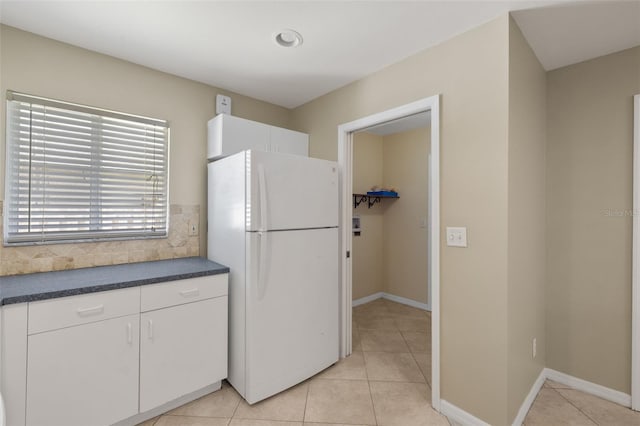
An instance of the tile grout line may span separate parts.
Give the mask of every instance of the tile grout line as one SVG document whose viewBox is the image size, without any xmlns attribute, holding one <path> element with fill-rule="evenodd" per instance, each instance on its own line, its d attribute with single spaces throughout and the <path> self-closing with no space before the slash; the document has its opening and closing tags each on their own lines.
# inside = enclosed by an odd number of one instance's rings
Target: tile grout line
<svg viewBox="0 0 640 426">
<path fill-rule="evenodd" d="M 394 329 L 369 329 L 369 331 L 388 332 L 394 332 L 399 334 L 407 349 L 407 352 L 389 351 L 365 351 L 368 352 L 391 353 L 407 353 L 411 355 L 411 358 L 420 373 L 420 377 L 422 377 L 423 381 L 416 382 L 412 381 L 407 381 L 379 380 L 383 382 L 398 383 L 426 383 L 431 390 L 431 385 L 429 381 L 420 367 L 409 345 L 405 336 L 404 337 L 404 332 L 415 332 L 428 335 L 430 333 L 423 333 L 422 331 L 404 330 L 406 331 L 401 330 L 397 323 L 396 317 L 403 314 L 397 313 L 393 313 L 389 312 L 389 314 L 394 316 L 393 323 L 395 327 Z M 388 308 L 384 307 L 386 308 L 388 312 Z M 363 331 L 367 331 L 366 329 Z"/>
<path fill-rule="evenodd" d="M 431 391 L 431 386 L 428 381 L 417 362 L 413 353 L 405 337 L 403 332 L 398 325 L 394 317 L 393 322 L 395 326 L 395 330 L 387 330 L 392 331 L 399 333 L 403 342 L 406 345 L 408 352 L 388 352 L 382 351 L 382 353 L 408 353 L 411 355 L 411 359 L 414 363 L 424 381 L 425 382 L 389 381 L 385 381 L 381 380 L 381 382 L 398 383 L 425 383 Z M 377 417 L 375 413 L 375 405 L 373 402 L 370 379 L 369 378 L 368 371 L 366 367 L 366 361 L 365 352 L 380 352 L 378 351 L 365 351 L 363 347 L 363 357 L 365 364 L 365 372 L 367 376 L 367 380 L 372 400 L 372 404 L 374 409 L 374 416 L 376 416 L 376 424 L 378 424 Z M 386 330 L 377 330 L 380 331 L 388 331 Z"/>
<path fill-rule="evenodd" d="M 411 356 L 419 371 L 421 375 L 424 379 L 424 383 L 428 386 L 430 390 L 430 394 L 432 393 L 432 389 L 430 377 L 429 379 L 426 374 L 422 369 L 415 356 L 414 352 L 410 352 Z"/>
<path fill-rule="evenodd" d="M 410 347 L 402 331 L 401 330 L 400 334 L 405 343 L 406 344 L 412 359 L 414 362 L 425 382 L 428 386 L 431 392 L 432 392 L 431 384 L 429 382 L 424 373 L 420 367 L 416 359 L 415 358 L 414 353 L 412 352 Z"/>
<path fill-rule="evenodd" d="M 304 424 L 305 422 L 306 416 L 306 412 L 310 390 L 311 384 L 311 380 L 309 380 L 309 382 L 307 386 L 307 390 L 305 399 L 305 403 L 303 413 L 302 423 Z"/>
<path fill-rule="evenodd" d="M 362 354 L 366 379 L 367 385 L 369 391 L 370 401 L 371 401 L 375 424 L 378 425 L 377 417 L 376 412 L 375 405 L 372 394 L 367 365 L 367 364 L 364 347 L 363 348 L 362 343 L 361 341 Z"/>
<path fill-rule="evenodd" d="M 212 416 L 208 415 L 190 414 L 173 414 L 165 413 L 158 416 L 161 417 L 186 417 L 190 418 L 207 419 L 227 419 L 230 417 L 224 416 Z"/>
<path fill-rule="evenodd" d="M 534 406 L 536 402 L 540 396 L 542 389 L 544 389 L 544 384 L 543 387 L 538 392 L 535 397 L 533 401 L 530 406 L 528 411 L 524 418 L 521 426 L 526 426 L 526 419 L 529 414 L 533 409 Z"/>
<path fill-rule="evenodd" d="M 233 389 L 233 391 L 237 393 L 239 397 L 238 402 L 235 407 L 230 420 L 229 423 L 231 423 L 231 420 L 234 419 L 236 414 L 239 407 L 242 402 L 243 398 L 228 381 L 226 382 L 230 385 L 228 386 Z"/>
<path fill-rule="evenodd" d="M 594 419 L 582 410 L 577 406 L 570 400 L 560 393 L 557 389 L 553 388 L 552 388 L 555 393 L 556 393 L 565 400 L 572 406 L 578 410 L 581 413 L 595 424 L 599 426 L 600 426 L 600 423 L 599 423 Z M 571 390 L 573 389 L 569 389 L 567 390 Z"/>
<path fill-rule="evenodd" d="M 430 381 L 420 367 L 415 357 L 414 353 L 409 345 L 405 336 L 404 337 L 404 332 L 400 331 L 400 333 L 408 348 L 411 355 L 411 357 L 419 371 L 429 389 L 429 396 L 432 396 L 433 391 L 431 385 Z M 424 333 L 425 335 L 428 333 Z M 431 357 L 431 353 L 429 356 Z"/>
<path fill-rule="evenodd" d="M 366 358 L 364 355 L 364 350 L 363 352 L 363 361 L 365 365 L 365 374 L 367 378 L 367 384 L 369 391 L 370 398 L 372 405 L 372 409 L 373 411 L 375 424 L 378 425 L 377 417 L 376 413 L 375 402 L 374 404 L 371 388 L 371 386 L 367 369 L 367 365 Z"/>
<path fill-rule="evenodd" d="M 341 378 L 337 378 L 319 377 L 315 380 L 334 381 L 340 381 L 359 382 L 368 381 L 368 379 L 359 379 Z M 370 381 L 388 383 L 415 383 L 424 384 L 424 381 L 416 382 L 418 381 L 404 381 L 400 380 L 380 379 L 374 379 Z M 405 354 L 407 353 L 402 353 Z"/>
</svg>

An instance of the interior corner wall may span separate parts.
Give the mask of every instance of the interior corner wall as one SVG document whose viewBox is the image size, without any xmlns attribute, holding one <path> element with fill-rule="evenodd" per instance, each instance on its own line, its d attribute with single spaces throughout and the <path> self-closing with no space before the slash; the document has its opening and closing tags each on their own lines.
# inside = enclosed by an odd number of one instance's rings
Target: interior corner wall
<svg viewBox="0 0 640 426">
<path fill-rule="evenodd" d="M 547 255 L 548 275 L 546 293 L 547 317 L 547 366 L 551 368 L 591 382 L 629 394 L 631 382 L 632 198 L 633 154 L 633 95 L 640 93 L 640 46 L 581 63 L 548 72 L 547 77 L 547 237 Z"/>
<path fill-rule="evenodd" d="M 186 79 L 154 70 L 109 56 L 73 46 L 0 24 L 0 89 L 3 96 L 9 90 L 108 109 L 169 120 L 170 126 L 170 177 L 169 186 L 170 204 L 200 206 L 200 255 L 206 255 L 206 160 L 207 121 L 215 116 L 215 95 L 221 92 L 232 97 L 234 115 L 279 126 L 288 126 L 291 112 L 287 109 Z M 0 139 L 0 169 L 4 169 L 5 134 L 3 130 Z M 5 128 L 5 101 L 0 103 L 0 124 Z M 0 173 L 0 200 L 4 200 L 4 173 Z M 83 245 L 66 243 L 66 247 Z M 3 254 L 15 249 L 5 248 Z M 21 253 L 20 259 L 30 255 Z"/>
<path fill-rule="evenodd" d="M 383 137 L 383 181 L 385 185 L 396 187 L 400 195 L 399 199 L 382 200 L 386 207 L 383 218 L 383 234 L 384 284 L 385 292 L 424 304 L 428 304 L 428 273 L 427 269 L 428 243 L 427 235 L 428 183 L 429 172 L 428 165 L 430 142 L 430 127 L 417 129 L 388 135 Z"/>
<path fill-rule="evenodd" d="M 352 237 L 352 288 L 353 300 L 355 300 L 384 291 L 384 271 L 386 262 L 383 253 L 383 205 L 378 203 L 369 208 L 366 201 L 353 210 L 353 215 L 359 215 L 361 223 L 361 235 Z M 364 132 L 354 133 L 353 142 L 353 192 L 363 194 L 370 190 L 373 185 L 381 185 L 383 181 L 383 137 Z"/>
<path fill-rule="evenodd" d="M 545 334 L 546 216 L 545 170 L 546 154 L 546 74 L 514 20 L 510 18 L 509 57 L 509 150 L 508 283 L 507 292 L 508 314 L 508 399 L 507 417 L 510 424 L 545 365 L 546 339 Z M 537 355 L 533 358 L 532 343 L 535 338 L 537 345 Z"/>
<path fill-rule="evenodd" d="M 507 250 L 508 106 L 508 18 L 506 14 L 494 20 L 386 68 L 293 110 L 292 124 L 296 129 L 310 134 L 310 152 L 312 156 L 333 160 L 337 159 L 337 133 L 338 125 L 426 97 L 441 94 L 440 132 L 441 136 L 441 206 L 442 236 L 445 226 L 468 226 L 469 248 L 448 248 L 441 239 L 441 398 L 491 424 L 499 425 L 506 424 L 507 381 L 505 366 L 507 362 L 506 339 Z"/>
</svg>

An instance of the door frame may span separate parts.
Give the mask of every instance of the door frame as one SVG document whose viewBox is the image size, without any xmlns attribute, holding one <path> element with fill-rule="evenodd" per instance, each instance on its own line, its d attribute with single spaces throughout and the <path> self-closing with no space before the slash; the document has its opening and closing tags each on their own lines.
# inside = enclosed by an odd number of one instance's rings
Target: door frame
<svg viewBox="0 0 640 426">
<path fill-rule="evenodd" d="M 345 357 L 352 353 L 352 273 L 351 255 L 352 249 L 352 201 L 353 165 L 353 133 L 377 125 L 422 112 L 431 111 L 431 137 L 429 161 L 428 204 L 428 228 L 429 232 L 428 245 L 428 286 L 431 299 L 427 302 L 431 305 L 432 335 L 432 406 L 440 412 L 440 111 L 440 96 L 439 94 L 361 118 L 338 126 L 338 161 L 340 172 L 340 199 L 341 211 L 340 220 L 341 226 L 339 263 L 340 267 L 340 356 Z"/>
<path fill-rule="evenodd" d="M 633 223 L 632 240 L 633 238 L 632 259 L 632 327 L 631 392 L 632 409 L 636 410 L 640 410 L 640 94 L 634 96 L 634 113 L 633 176 L 633 209 L 632 213 Z"/>
</svg>

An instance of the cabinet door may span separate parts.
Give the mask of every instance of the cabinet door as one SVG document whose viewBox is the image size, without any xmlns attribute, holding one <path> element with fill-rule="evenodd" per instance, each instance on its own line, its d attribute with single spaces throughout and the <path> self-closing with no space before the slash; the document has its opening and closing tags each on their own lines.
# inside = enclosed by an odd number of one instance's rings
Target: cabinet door
<svg viewBox="0 0 640 426">
<path fill-rule="evenodd" d="M 141 315 L 140 376 L 140 411 L 143 412 L 216 382 L 227 376 L 227 296 L 220 297 L 148 312 Z"/>
<path fill-rule="evenodd" d="M 270 131 L 270 141 L 271 151 L 304 156 L 308 156 L 308 135 L 304 133 L 294 131 L 277 127 L 271 126 Z"/>
<path fill-rule="evenodd" d="M 28 351 L 26 421 L 27 426 L 91 426 L 108 425 L 138 413 L 139 333 L 139 314 L 30 335 L 28 339 Z"/>
<path fill-rule="evenodd" d="M 227 156 L 245 150 L 251 149 L 263 151 L 268 151 L 269 147 L 269 125 L 244 119 L 238 117 L 222 114 L 211 120 L 208 127 L 208 157 L 212 158 L 220 156 Z"/>
</svg>

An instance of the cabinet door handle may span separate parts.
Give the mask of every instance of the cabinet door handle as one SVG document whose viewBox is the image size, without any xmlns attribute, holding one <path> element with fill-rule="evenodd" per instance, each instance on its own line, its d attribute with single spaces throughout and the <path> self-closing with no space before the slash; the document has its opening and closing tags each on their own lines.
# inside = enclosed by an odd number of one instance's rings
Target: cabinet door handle
<svg viewBox="0 0 640 426">
<path fill-rule="evenodd" d="M 153 322 L 150 318 L 148 321 L 148 338 L 151 340 L 153 340 Z"/>
<path fill-rule="evenodd" d="M 132 328 L 132 324 L 128 322 L 127 327 L 127 341 L 130 345 L 133 341 Z"/>
<path fill-rule="evenodd" d="M 88 316 L 93 315 L 100 314 L 104 312 L 104 306 L 103 304 L 88 308 L 81 308 L 77 309 L 77 314 L 81 316 Z"/>
<path fill-rule="evenodd" d="M 198 296 L 199 294 L 199 290 L 198 288 L 195 288 L 191 289 L 182 291 L 181 290 L 179 294 L 184 297 L 189 297 Z"/>
</svg>

